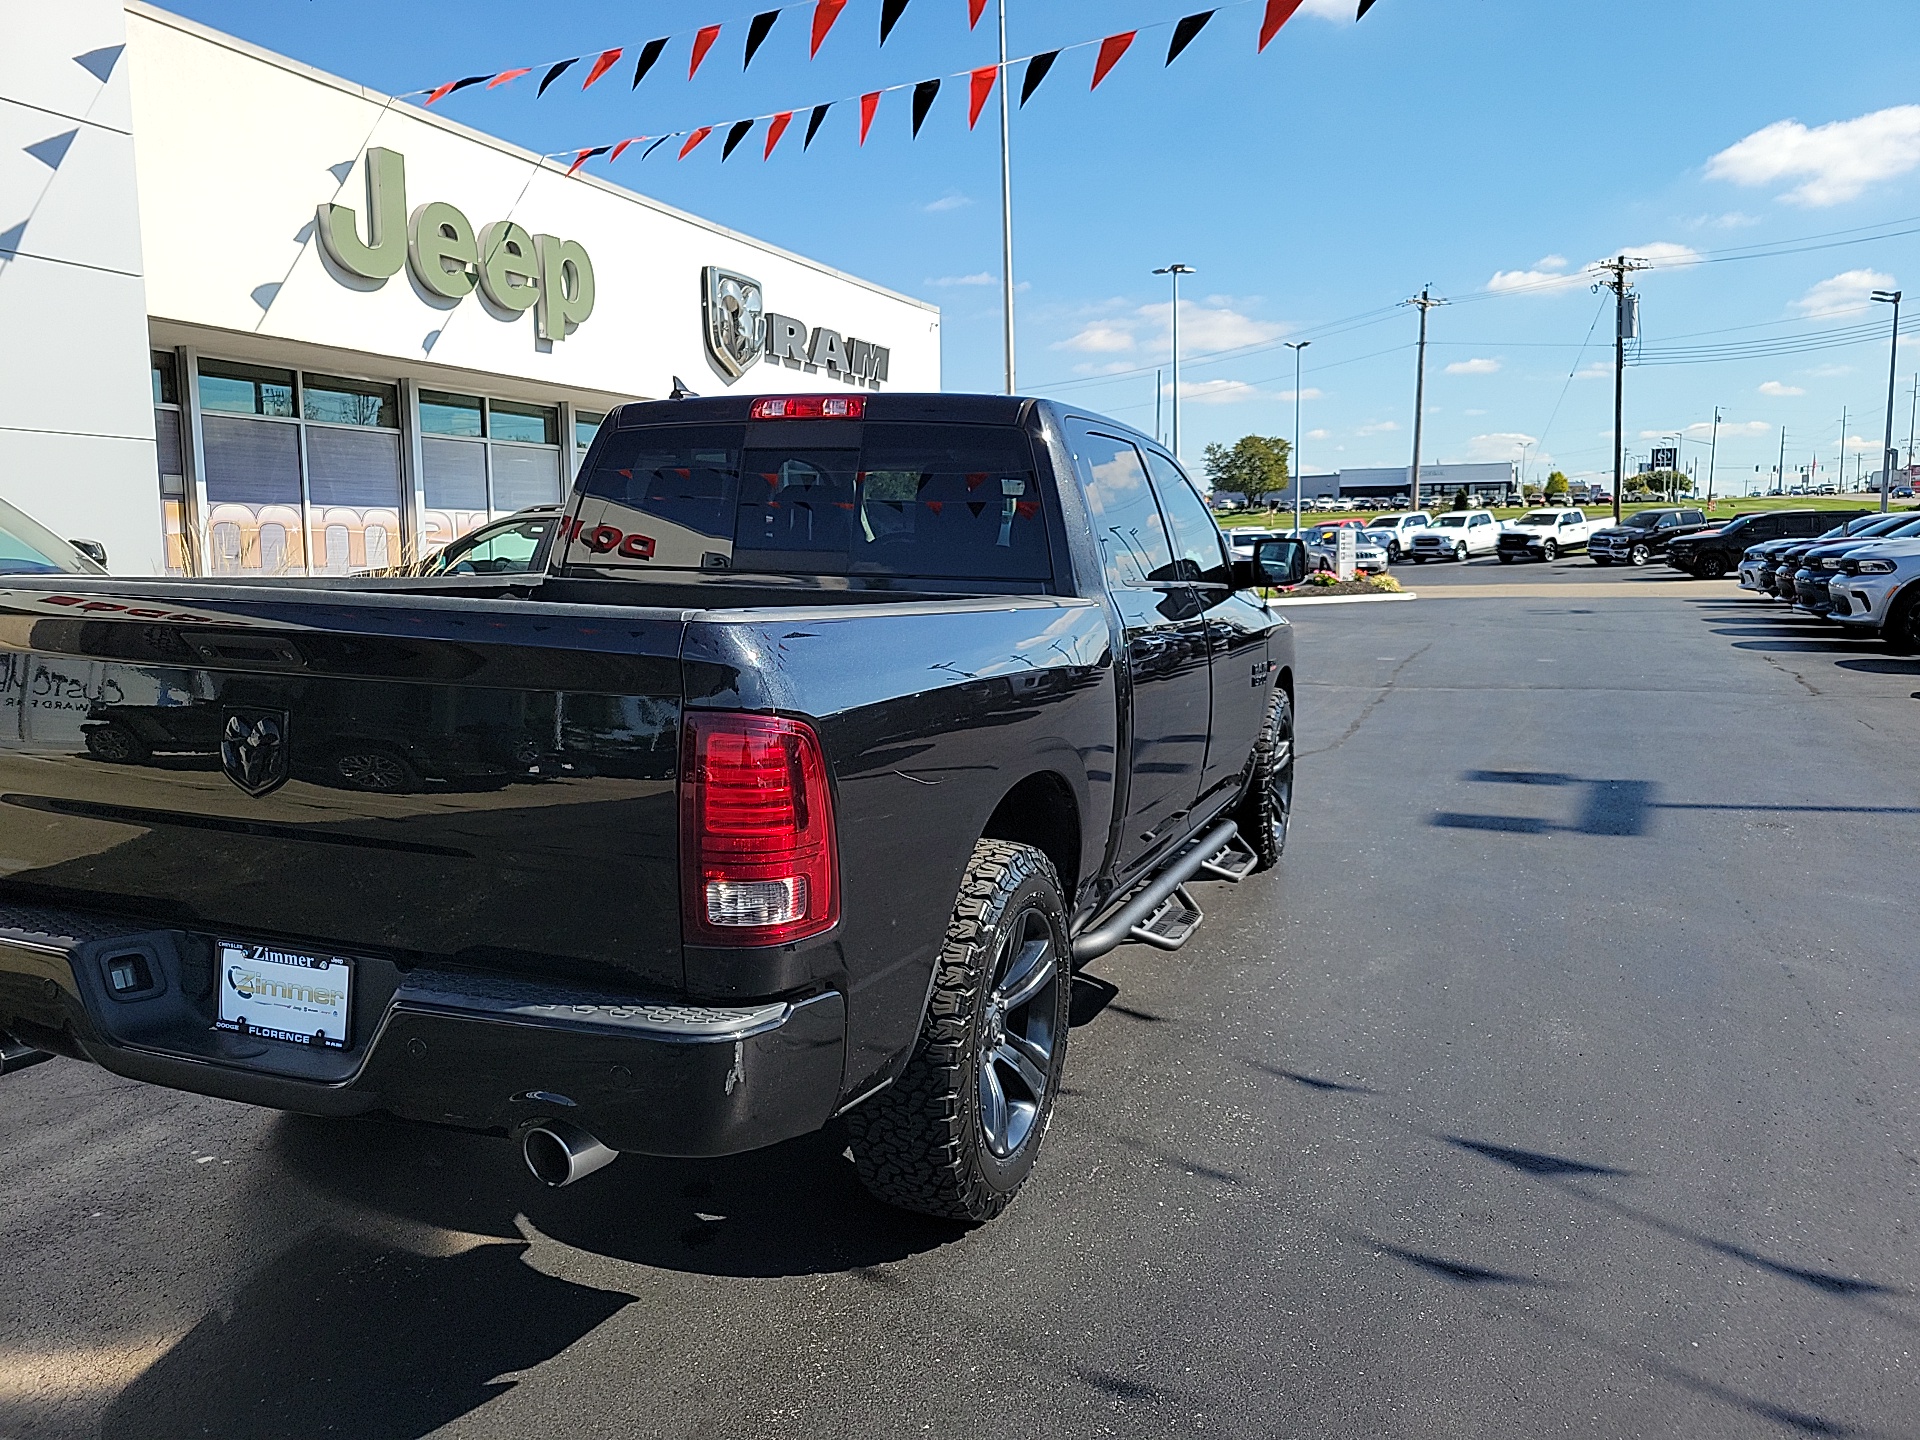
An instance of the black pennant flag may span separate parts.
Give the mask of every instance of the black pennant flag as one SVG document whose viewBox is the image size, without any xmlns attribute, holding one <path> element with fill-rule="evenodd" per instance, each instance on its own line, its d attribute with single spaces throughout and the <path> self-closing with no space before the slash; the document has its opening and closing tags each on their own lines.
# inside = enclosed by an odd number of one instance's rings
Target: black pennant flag
<svg viewBox="0 0 1920 1440">
<path fill-rule="evenodd" d="M 1169 46 L 1165 64 L 1170 65 L 1182 53 L 1207 25 L 1216 12 L 1211 10 L 1182 18 L 1177 23 Z"/>
<path fill-rule="evenodd" d="M 750 119 L 735 122 L 729 129 L 723 147 L 722 158 L 723 162 L 730 157 L 736 147 L 744 140 L 754 127 L 756 121 Z"/>
<path fill-rule="evenodd" d="M 909 0 L 883 0 L 880 21 L 880 43 L 884 45 L 894 27 L 907 7 Z"/>
<path fill-rule="evenodd" d="M 652 143 L 643 153 L 641 157 L 642 162 L 649 157 L 652 153 L 670 140 L 679 137 L 671 134 L 662 137 Z"/>
<path fill-rule="evenodd" d="M 936 78 L 920 82 L 915 86 L 912 99 L 912 134 L 915 139 L 941 87 L 941 80 Z"/>
<path fill-rule="evenodd" d="M 1356 21 L 1364 17 L 1377 1 L 1375 0 L 1360 0 L 1356 16 Z"/>
<path fill-rule="evenodd" d="M 631 88 L 637 88 L 660 57 L 668 43 L 668 38 L 663 37 L 649 41 L 645 44 L 637 61 Z"/>
<path fill-rule="evenodd" d="M 578 62 L 579 56 L 559 62 L 551 67 L 539 85 L 536 98 L 543 96 L 546 89 L 567 70 Z"/>
<path fill-rule="evenodd" d="M 803 151 L 808 148 L 831 108 L 832 102 L 816 105 L 811 111 L 803 143 Z"/>
<path fill-rule="evenodd" d="M 751 20 L 745 44 L 743 71 L 750 66 L 752 60 L 772 29 L 780 14 L 780 10 L 772 10 L 755 15 Z"/>
<path fill-rule="evenodd" d="M 1058 58 L 1061 52 L 1056 50 L 1036 55 L 1028 62 L 1023 79 L 1019 104 L 1023 108 L 1032 94 L 1037 90 Z"/>
</svg>

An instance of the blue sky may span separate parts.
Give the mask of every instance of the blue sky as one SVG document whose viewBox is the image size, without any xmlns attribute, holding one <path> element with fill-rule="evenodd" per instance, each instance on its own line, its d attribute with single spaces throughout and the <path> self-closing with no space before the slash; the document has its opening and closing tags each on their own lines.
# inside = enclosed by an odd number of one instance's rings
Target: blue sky
<svg viewBox="0 0 1920 1440">
<path fill-rule="evenodd" d="M 1146 30 L 1098 91 L 1089 93 L 1092 51 L 1067 54 L 1013 125 L 1020 389 L 1068 398 L 1152 429 L 1156 366 L 1167 363 L 1168 289 L 1150 270 L 1176 260 L 1199 271 L 1183 288 L 1183 453 L 1195 460 L 1206 441 L 1293 431 L 1293 357 L 1281 342 L 1304 337 L 1305 469 L 1406 463 L 1411 449 L 1415 315 L 1394 305 L 1426 284 L 1457 302 L 1432 314 L 1425 459 L 1517 459 L 1578 474 L 1611 471 L 1610 323 L 1581 268 L 1623 248 L 1663 262 L 1641 277 L 1645 347 L 1748 345 L 1877 324 L 1852 343 L 1629 369 L 1626 432 L 1630 452 L 1678 430 L 1703 468 L 1713 408 L 1721 406 L 1720 488 L 1774 466 L 1784 425 L 1790 471 L 1817 455 L 1829 479 L 1846 443 L 1876 466 L 1885 409 L 1888 315 L 1865 291 L 1908 283 L 1920 323 L 1920 232 L 1920 195 L 1920 36 L 1911 1 L 1618 0 L 1601 9 L 1527 0 L 1383 0 L 1356 26 L 1350 0 L 1310 0 L 1263 55 L 1255 52 L 1259 4 L 1224 8 L 1176 64 L 1164 67 L 1168 30 Z M 991 17 L 969 32 L 966 0 L 913 0 L 884 50 L 875 45 L 880 0 L 851 0 L 817 58 L 808 61 L 805 12 L 787 12 L 745 75 L 739 57 L 753 0 L 609 3 L 173 0 L 181 13 L 386 92 L 732 21 L 694 81 L 679 39 L 637 92 L 624 66 L 584 94 L 570 75 L 536 102 L 532 79 L 441 101 L 448 115 L 544 153 L 798 106 L 992 62 Z M 1000 389 L 998 153 L 990 110 L 969 135 L 963 81 L 949 81 L 918 140 L 910 139 L 906 94 L 889 94 L 863 150 L 852 105 L 839 105 L 807 153 L 793 131 L 769 164 L 754 137 L 723 166 L 717 138 L 679 164 L 673 146 L 596 169 L 614 181 L 942 306 L 949 389 Z M 1009 50 L 1017 56 L 1179 18 L 1184 0 L 1009 0 Z M 1920 339 L 1903 346 L 1895 431 L 1904 447 Z"/>
</svg>

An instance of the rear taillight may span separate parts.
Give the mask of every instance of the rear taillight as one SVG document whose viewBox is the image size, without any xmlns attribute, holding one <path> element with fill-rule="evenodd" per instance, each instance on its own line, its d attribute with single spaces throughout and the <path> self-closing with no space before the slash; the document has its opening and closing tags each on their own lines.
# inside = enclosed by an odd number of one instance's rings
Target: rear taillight
<svg viewBox="0 0 1920 1440">
<path fill-rule="evenodd" d="M 687 943 L 753 947 L 789 943 L 823 932 L 837 923 L 839 906 L 835 827 L 825 761 L 816 732 L 803 722 L 773 716 L 686 711 L 680 798 L 683 932 Z"/>
</svg>

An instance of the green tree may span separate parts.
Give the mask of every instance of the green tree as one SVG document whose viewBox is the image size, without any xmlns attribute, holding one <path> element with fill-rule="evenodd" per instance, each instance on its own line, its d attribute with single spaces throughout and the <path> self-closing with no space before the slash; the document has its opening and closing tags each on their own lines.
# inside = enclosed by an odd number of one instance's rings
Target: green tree
<svg viewBox="0 0 1920 1440">
<path fill-rule="evenodd" d="M 1203 469 L 1214 490 L 1243 493 L 1255 503 L 1263 496 L 1286 489 L 1290 479 L 1290 442 L 1284 438 L 1246 435 L 1229 447 L 1216 443 L 1207 444 L 1203 452 Z"/>
<path fill-rule="evenodd" d="M 1570 488 L 1568 477 L 1562 472 L 1555 470 L 1548 477 L 1545 488 L 1545 495 L 1549 501 L 1562 500 L 1569 494 Z"/>
<path fill-rule="evenodd" d="M 1468 491 L 1463 487 L 1456 492 L 1451 503 L 1451 509 L 1457 511 L 1463 511 L 1471 508 L 1471 502 Z"/>
</svg>

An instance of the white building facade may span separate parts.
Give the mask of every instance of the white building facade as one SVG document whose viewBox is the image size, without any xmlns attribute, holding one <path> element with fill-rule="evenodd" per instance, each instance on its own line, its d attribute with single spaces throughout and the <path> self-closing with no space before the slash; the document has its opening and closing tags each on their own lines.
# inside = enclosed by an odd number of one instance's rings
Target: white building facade
<svg viewBox="0 0 1920 1440">
<path fill-rule="evenodd" d="M 698 394 L 940 388 L 939 313 L 935 308 L 651 201 L 446 120 L 144 4 L 69 0 L 22 8 L 0 57 L 0 494 L 64 535 L 101 540 L 116 574 L 342 574 L 422 555 L 489 518 L 562 498 L 601 418 L 621 400 L 665 397 L 677 378 Z"/>
</svg>

